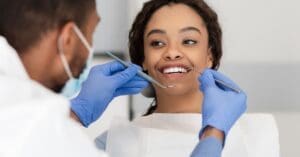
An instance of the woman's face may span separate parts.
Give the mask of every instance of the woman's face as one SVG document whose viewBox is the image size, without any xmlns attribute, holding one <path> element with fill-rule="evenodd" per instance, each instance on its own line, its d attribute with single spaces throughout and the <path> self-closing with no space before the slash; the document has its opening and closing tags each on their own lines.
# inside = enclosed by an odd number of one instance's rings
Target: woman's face
<svg viewBox="0 0 300 157">
<path fill-rule="evenodd" d="M 163 89 L 155 86 L 156 94 L 180 95 L 189 93 L 190 92 L 199 92 L 199 87 L 198 76 L 204 69 L 212 66 L 212 62 L 210 50 L 208 43 L 208 33 L 204 22 L 202 19 L 193 9 L 186 5 L 182 4 L 172 4 L 174 5 L 165 6 L 156 11 L 151 18 L 146 27 L 144 38 L 144 52 L 145 58 L 143 65 L 144 70 L 147 70 L 150 75 L 160 82 L 166 85 L 175 85 L 174 88 Z"/>
</svg>

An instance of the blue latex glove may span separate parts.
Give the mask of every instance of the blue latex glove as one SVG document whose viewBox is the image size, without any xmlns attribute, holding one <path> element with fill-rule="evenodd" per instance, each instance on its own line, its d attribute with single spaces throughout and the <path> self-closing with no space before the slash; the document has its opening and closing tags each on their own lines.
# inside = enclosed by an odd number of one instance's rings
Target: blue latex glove
<svg viewBox="0 0 300 157">
<path fill-rule="evenodd" d="M 142 91 L 149 83 L 144 79 L 136 75 L 139 69 L 141 68 L 136 65 L 132 65 L 128 68 L 124 67 L 121 63 L 115 61 L 103 65 L 99 65 L 92 68 L 90 72 L 86 81 L 82 84 L 82 88 L 78 96 L 71 100 L 71 109 L 77 116 L 83 125 L 86 127 L 90 124 L 98 119 L 102 114 L 107 107 L 113 98 L 121 95 L 125 95 L 136 94 Z"/>
<path fill-rule="evenodd" d="M 202 128 L 200 132 L 200 138 L 204 130 L 208 126 L 210 126 L 218 129 L 224 132 L 225 138 L 229 131 L 234 124 L 239 118 L 246 110 L 246 102 L 247 98 L 246 94 L 242 90 L 238 93 L 215 83 L 215 79 L 221 80 L 231 87 L 238 89 L 240 89 L 235 83 L 225 76 L 218 72 L 210 69 L 206 69 L 200 77 L 198 78 L 200 82 L 200 88 L 204 95 L 204 98 L 202 108 L 202 113 L 203 119 Z"/>
</svg>

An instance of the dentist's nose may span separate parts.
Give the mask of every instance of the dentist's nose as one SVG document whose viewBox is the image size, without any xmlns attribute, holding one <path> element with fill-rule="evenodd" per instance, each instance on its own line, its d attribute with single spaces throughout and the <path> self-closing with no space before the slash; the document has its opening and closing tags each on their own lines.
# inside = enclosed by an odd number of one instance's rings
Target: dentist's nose
<svg viewBox="0 0 300 157">
<path fill-rule="evenodd" d="M 178 49 L 174 48 L 169 48 L 164 54 L 163 58 L 168 61 L 173 60 L 178 60 L 184 57 L 183 56 L 183 55 Z"/>
</svg>

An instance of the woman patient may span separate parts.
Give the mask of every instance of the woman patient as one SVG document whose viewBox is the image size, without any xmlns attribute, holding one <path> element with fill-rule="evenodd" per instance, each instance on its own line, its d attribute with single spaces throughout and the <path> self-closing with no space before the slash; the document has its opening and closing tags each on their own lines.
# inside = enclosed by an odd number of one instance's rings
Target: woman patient
<svg viewBox="0 0 300 157">
<path fill-rule="evenodd" d="M 173 88 L 168 88 L 164 89 L 154 85 L 155 103 L 149 110 L 145 116 L 137 118 L 129 124 L 116 125 L 96 139 L 96 143 L 98 148 L 106 150 L 112 156 L 176 156 L 180 157 L 189 155 L 198 141 L 197 135 L 201 126 L 201 111 L 203 99 L 203 95 L 199 88 L 199 83 L 198 78 L 202 71 L 207 68 L 216 69 L 219 67 L 222 54 L 222 32 L 218 20 L 217 14 L 202 0 L 152 0 L 144 4 L 143 8 L 136 18 L 130 32 L 129 37 L 130 56 L 133 63 L 140 65 L 148 74 L 163 84 L 174 86 Z M 279 156 L 279 151 L 277 129 L 273 117 L 269 115 L 261 114 L 248 114 L 241 118 L 232 129 L 226 140 L 226 145 L 223 152 L 223 156 L 228 157 L 246 157 L 248 156 L 275 157 Z"/>
</svg>

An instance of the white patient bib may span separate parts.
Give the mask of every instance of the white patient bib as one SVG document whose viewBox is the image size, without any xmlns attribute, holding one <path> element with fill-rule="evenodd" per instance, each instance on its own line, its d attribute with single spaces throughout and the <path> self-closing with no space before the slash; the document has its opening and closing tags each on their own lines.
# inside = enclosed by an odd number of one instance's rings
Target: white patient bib
<svg viewBox="0 0 300 157">
<path fill-rule="evenodd" d="M 123 122 L 115 123 L 108 132 L 106 147 L 106 151 L 113 157 L 164 157 L 168 156 L 177 157 L 185 157 L 189 156 L 198 142 L 198 134 L 202 123 L 201 114 L 154 114 L 149 116 L 139 118 L 131 123 L 125 123 Z M 222 157 L 279 157 L 279 145 L 278 134 L 276 124 L 272 116 L 265 114 L 246 114 L 236 123 L 229 133 L 226 140 L 226 144 L 223 150 Z"/>
</svg>

